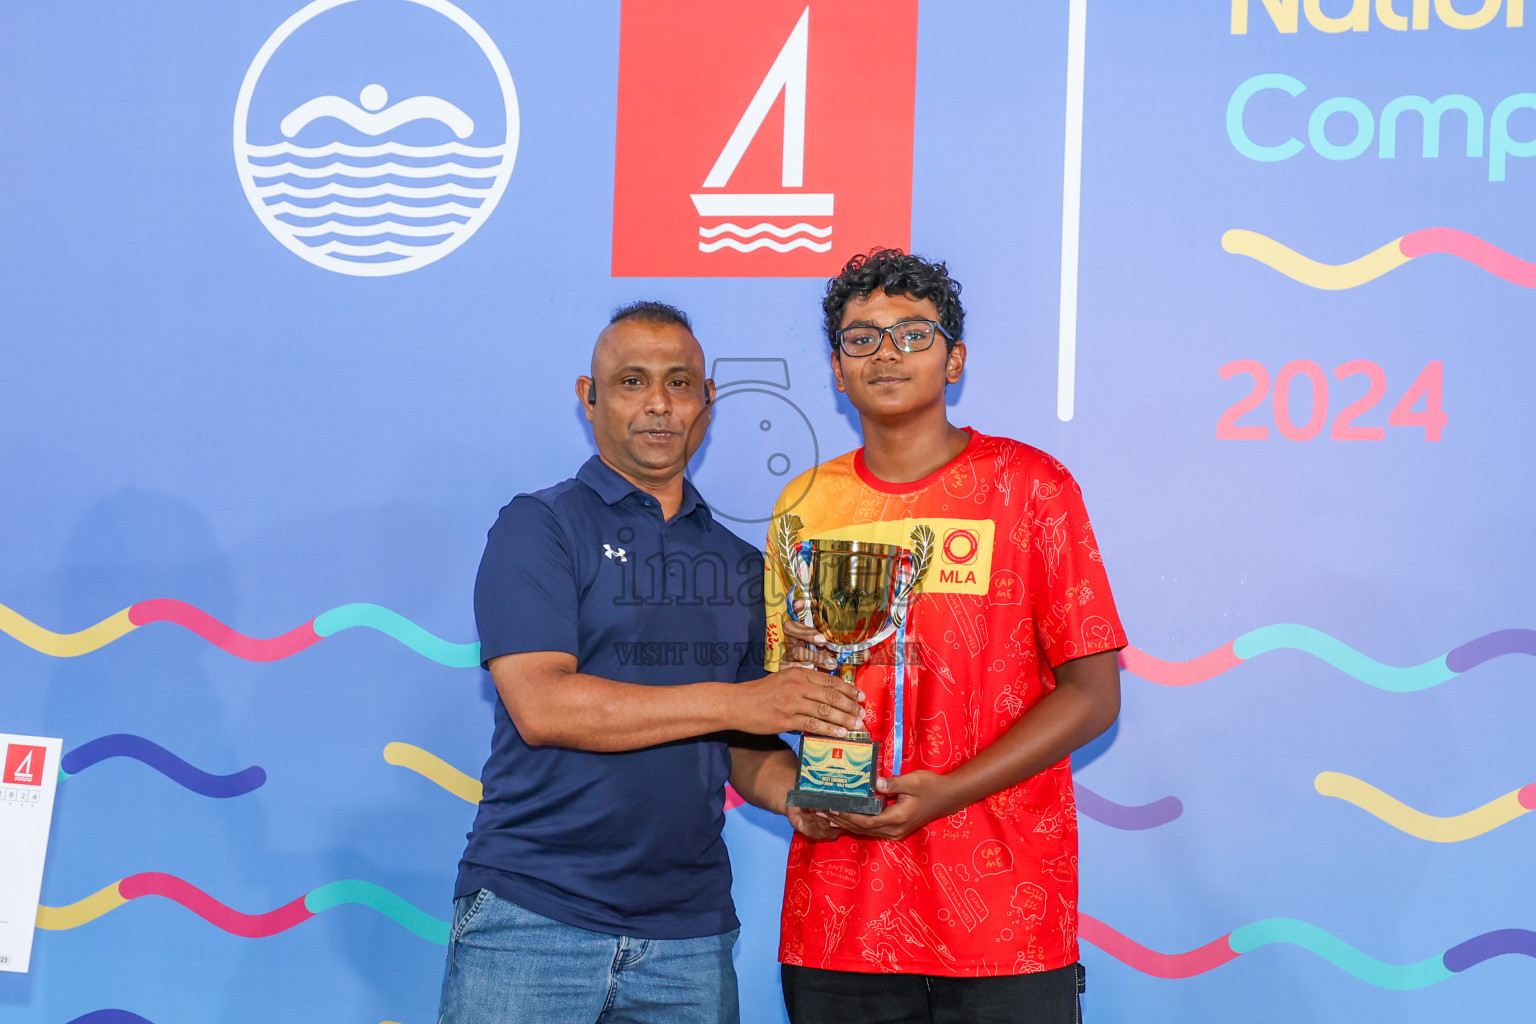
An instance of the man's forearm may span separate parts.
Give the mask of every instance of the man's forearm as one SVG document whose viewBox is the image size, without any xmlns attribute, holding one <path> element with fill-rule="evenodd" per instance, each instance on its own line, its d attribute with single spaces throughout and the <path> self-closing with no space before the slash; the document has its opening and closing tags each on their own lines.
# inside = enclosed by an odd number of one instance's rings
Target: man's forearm
<svg viewBox="0 0 1536 1024">
<path fill-rule="evenodd" d="M 511 695 L 499 679 L 496 685 L 525 742 L 535 746 L 557 746 L 600 752 L 631 750 L 729 729 L 734 725 L 730 710 L 730 684 L 710 682 L 663 686 L 632 684 L 580 673 L 561 673 L 558 679 L 534 680 L 532 686 L 520 685 Z"/>
<path fill-rule="evenodd" d="M 523 740 L 532 746 L 557 746 L 599 752 L 632 750 L 728 730 L 768 736 L 795 729 L 835 736 L 861 726 L 856 687 L 837 678 L 795 667 L 742 683 L 702 682 L 652 686 L 623 682 L 577 672 L 575 656 L 561 652 L 530 652 L 493 658 L 489 666 L 497 691 Z"/>
<path fill-rule="evenodd" d="M 795 783 L 799 761 L 789 747 L 775 737 L 741 737 L 731 743 L 731 785 L 744 800 L 753 805 L 778 814 L 786 813 L 785 797 Z"/>
</svg>

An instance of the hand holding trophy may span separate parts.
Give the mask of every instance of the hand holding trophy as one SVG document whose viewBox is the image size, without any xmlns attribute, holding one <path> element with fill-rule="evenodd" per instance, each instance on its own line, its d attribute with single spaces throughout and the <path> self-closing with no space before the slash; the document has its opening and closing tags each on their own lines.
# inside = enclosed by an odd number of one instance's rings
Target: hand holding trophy
<svg viewBox="0 0 1536 1024">
<path fill-rule="evenodd" d="M 800 541 L 803 520 L 786 512 L 775 524 L 773 539 L 778 570 L 787 588 L 787 606 L 791 615 L 799 603 L 799 619 L 815 628 L 830 641 L 827 646 L 838 655 L 840 673 L 849 683 L 869 650 L 902 629 L 910 602 L 933 560 L 934 532 L 923 524 L 911 530 L 911 551 L 892 545 L 858 541 L 819 539 Z M 853 732 L 839 739 L 802 733 L 797 784 L 787 797 L 788 806 L 877 815 L 885 804 L 875 790 L 878 743 L 866 732 Z M 892 653 L 898 666 L 895 702 L 899 732 L 903 697 L 901 662 L 907 652 L 898 650 Z"/>
</svg>

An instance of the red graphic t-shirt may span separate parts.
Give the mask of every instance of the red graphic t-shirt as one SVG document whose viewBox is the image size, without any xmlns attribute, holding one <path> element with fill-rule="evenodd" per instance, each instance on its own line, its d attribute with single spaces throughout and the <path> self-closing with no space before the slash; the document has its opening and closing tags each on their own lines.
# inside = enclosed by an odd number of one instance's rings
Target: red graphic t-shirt
<svg viewBox="0 0 1536 1024">
<path fill-rule="evenodd" d="M 934 557 L 907 617 L 903 769 L 948 773 L 991 744 L 1054 688 L 1053 665 L 1127 644 L 1078 485 L 1062 464 L 1026 444 L 973 433 L 968 446 L 956 459 L 923 481 L 893 485 L 871 476 L 858 451 L 827 462 L 786 487 L 774 517 L 793 512 L 804 522 L 799 537 L 862 540 L 911 548 L 910 530 L 921 522 L 935 530 Z M 797 834 L 789 851 L 779 956 L 784 963 L 848 971 L 973 976 L 1016 974 L 1054 969 L 1077 961 L 1077 832 L 1069 759 L 898 841 L 851 837 L 813 844 Z M 880 774 L 891 774 L 895 660 L 877 645 L 858 671 L 870 732 L 880 743 Z M 785 589 L 769 563 L 769 668 L 776 664 Z"/>
</svg>

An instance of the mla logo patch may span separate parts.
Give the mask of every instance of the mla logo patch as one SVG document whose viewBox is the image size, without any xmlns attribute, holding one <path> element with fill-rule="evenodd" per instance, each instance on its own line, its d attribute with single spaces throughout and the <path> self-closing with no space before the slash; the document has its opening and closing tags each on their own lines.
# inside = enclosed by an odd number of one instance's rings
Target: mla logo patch
<svg viewBox="0 0 1536 1024">
<path fill-rule="evenodd" d="M 614 276 L 831 276 L 853 252 L 879 245 L 909 247 L 917 18 L 917 0 L 891 0 L 878 4 L 854 0 L 759 0 L 750 4 L 697 0 L 625 0 L 622 10 L 613 254 Z"/>
<path fill-rule="evenodd" d="M 315 0 L 286 20 L 260 48 L 241 85 L 234 118 L 234 155 L 242 187 L 261 224 L 286 248 L 316 266 L 350 276 L 389 276 L 417 269 L 450 254 L 484 224 L 504 193 L 512 172 L 519 139 L 519 112 L 514 85 L 504 58 L 482 27 L 448 0 Z"/>
<path fill-rule="evenodd" d="M 965 565 L 975 560 L 980 544 L 977 533 L 969 529 L 952 529 L 945 534 L 943 542 L 944 559 L 955 565 Z"/>
<path fill-rule="evenodd" d="M 41 787 L 43 783 L 46 751 L 45 747 L 19 744 L 8 744 L 4 765 L 3 785 L 24 785 Z"/>
</svg>

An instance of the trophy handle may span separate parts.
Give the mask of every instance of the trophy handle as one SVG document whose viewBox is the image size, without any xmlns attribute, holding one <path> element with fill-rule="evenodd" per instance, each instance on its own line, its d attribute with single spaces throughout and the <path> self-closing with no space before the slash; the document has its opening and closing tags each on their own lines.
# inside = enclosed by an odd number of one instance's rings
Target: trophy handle
<svg viewBox="0 0 1536 1024">
<path fill-rule="evenodd" d="M 798 536 L 803 528 L 803 520 L 797 515 L 786 513 L 779 518 L 775 525 L 773 539 L 774 552 L 777 559 L 777 570 L 787 589 L 787 613 L 809 626 L 813 623 L 808 599 L 811 571 L 810 559 L 802 549 Z M 797 599 L 805 603 L 799 615 L 794 614 L 794 603 Z"/>
<path fill-rule="evenodd" d="M 900 627 L 904 622 L 910 600 L 920 586 L 931 564 L 935 540 L 934 531 L 928 525 L 918 525 L 911 532 L 911 575 L 903 574 L 893 601 L 891 618 L 896 627 Z"/>
</svg>

